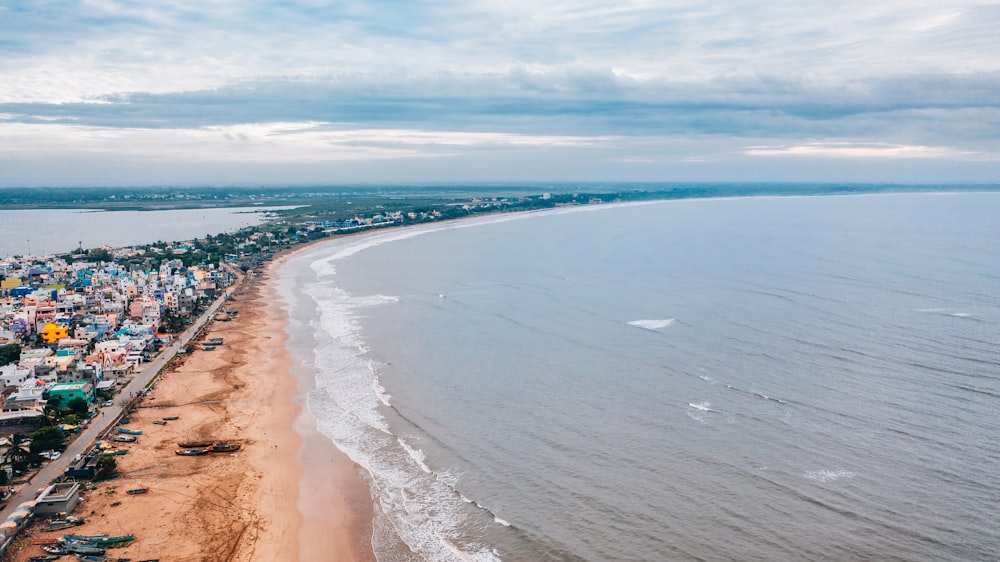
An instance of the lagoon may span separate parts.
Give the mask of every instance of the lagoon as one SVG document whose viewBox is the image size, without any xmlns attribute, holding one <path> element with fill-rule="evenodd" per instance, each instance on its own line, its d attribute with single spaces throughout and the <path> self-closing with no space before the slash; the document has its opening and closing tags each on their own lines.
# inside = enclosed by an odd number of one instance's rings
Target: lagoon
<svg viewBox="0 0 1000 562">
<path fill-rule="evenodd" d="M 24 254 L 44 255 L 71 251 L 79 247 L 90 248 L 105 246 L 118 247 L 146 244 L 158 241 L 180 241 L 228 232 L 264 223 L 270 212 L 288 207 L 229 207 L 174 210 L 144 211 L 118 211 L 59 209 L 0 209 L 0 258 Z"/>
</svg>

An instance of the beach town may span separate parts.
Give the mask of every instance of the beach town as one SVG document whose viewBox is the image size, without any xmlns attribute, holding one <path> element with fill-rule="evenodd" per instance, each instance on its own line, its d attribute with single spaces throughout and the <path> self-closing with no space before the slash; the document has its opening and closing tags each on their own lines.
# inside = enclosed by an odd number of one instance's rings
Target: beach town
<svg viewBox="0 0 1000 562">
<path fill-rule="evenodd" d="M 342 560 L 370 560 L 370 495 L 352 463 L 317 433 L 310 438 L 317 444 L 306 453 L 325 474 L 312 477 L 311 498 L 299 499 L 299 488 L 311 477 L 296 457 L 309 434 L 291 428 L 303 412 L 296 403 L 297 382 L 290 373 L 279 308 L 273 302 L 267 268 L 279 262 L 261 241 L 268 240 L 275 250 L 308 240 L 322 223 L 274 234 L 252 230 L 242 233 L 239 252 L 213 263 L 192 263 L 193 246 L 176 244 L 157 249 L 105 248 L 61 256 L 20 256 L 0 260 L 0 349 L 3 410 L 0 416 L 0 549 L 4 560 L 54 560 L 71 556 L 86 560 L 235 560 L 320 559 L 333 552 Z M 312 534 L 307 543 L 314 553 L 300 552 L 300 538 Z M 303 517 L 323 511 L 322 526 Z"/>
<path fill-rule="evenodd" d="M 0 259 L 0 393 L 0 559 L 16 562 L 73 556 L 89 560 L 372 560 L 372 500 L 368 482 L 355 464 L 320 432 L 303 402 L 314 381 L 295 378 L 285 345 L 285 313 L 276 296 L 272 273 L 290 254 L 332 237 L 488 214 L 620 201 L 622 194 L 546 193 L 526 196 L 398 201 L 377 197 L 361 208 L 346 200 L 333 209 L 313 203 L 296 209 L 296 217 L 273 216 L 263 224 L 180 242 L 159 242 L 129 247 L 82 248 L 56 255 L 16 255 Z M 637 193 L 626 197 L 648 198 L 651 194 Z"/>
</svg>

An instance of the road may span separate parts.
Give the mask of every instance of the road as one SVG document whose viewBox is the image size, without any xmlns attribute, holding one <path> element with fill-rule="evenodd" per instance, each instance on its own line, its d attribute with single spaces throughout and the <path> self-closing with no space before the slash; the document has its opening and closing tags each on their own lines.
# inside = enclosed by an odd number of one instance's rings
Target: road
<svg viewBox="0 0 1000 562">
<path fill-rule="evenodd" d="M 26 484 L 21 485 L 0 513 L 0 522 L 4 521 L 21 503 L 32 500 L 53 480 L 63 474 L 72 460 L 91 448 L 96 440 L 120 418 L 123 404 L 146 387 L 153 379 L 191 338 L 207 323 L 209 318 L 224 304 L 229 296 L 237 288 L 237 284 L 228 288 L 224 294 L 210 305 L 206 312 L 199 317 L 169 346 L 161 351 L 156 358 L 146 364 L 121 391 L 116 398 L 114 405 L 100 408 L 99 412 L 72 442 L 58 459 L 46 462 Z"/>
</svg>

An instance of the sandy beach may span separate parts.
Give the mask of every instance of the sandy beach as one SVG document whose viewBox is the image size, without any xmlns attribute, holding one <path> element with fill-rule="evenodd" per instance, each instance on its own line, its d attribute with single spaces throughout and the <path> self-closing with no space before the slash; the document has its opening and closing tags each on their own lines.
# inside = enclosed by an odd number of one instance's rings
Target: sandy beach
<svg viewBox="0 0 1000 562">
<path fill-rule="evenodd" d="M 136 540 L 126 547 L 107 551 L 109 556 L 177 561 L 222 560 L 374 561 L 370 543 L 372 508 L 368 487 L 349 458 L 318 432 L 303 400 L 313 381 L 296 379 L 291 370 L 291 359 L 285 347 L 285 313 L 269 280 L 284 258 L 272 262 L 262 276 L 247 280 L 226 308 L 237 313 L 233 321 L 211 323 L 203 338 L 224 338 L 224 344 L 213 351 L 200 350 L 178 357 L 162 374 L 134 414 L 128 428 L 143 431 L 136 443 L 117 443 L 130 452 L 117 458 L 120 478 L 90 484 L 74 514 L 87 519 L 84 525 L 72 528 L 73 534 L 135 534 Z M 241 443 L 240 451 L 187 457 L 174 454 L 179 442 L 196 438 Z M 42 553 L 38 546 L 25 544 L 8 554 L 8 560 L 21 561 Z M 28 539 L 60 536 L 67 531 L 44 533 L 37 522 Z M 130 495 L 127 489 L 149 488 L 148 494 Z M 178 418 L 155 425 L 164 418 Z"/>
</svg>

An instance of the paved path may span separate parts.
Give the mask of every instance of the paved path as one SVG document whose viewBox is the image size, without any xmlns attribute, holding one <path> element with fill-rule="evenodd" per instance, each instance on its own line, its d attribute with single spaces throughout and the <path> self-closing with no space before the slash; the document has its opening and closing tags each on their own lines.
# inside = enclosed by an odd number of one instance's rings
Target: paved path
<svg viewBox="0 0 1000 562">
<path fill-rule="evenodd" d="M 122 405 L 146 387 L 167 363 L 206 324 L 208 320 L 225 302 L 238 285 L 229 286 L 224 294 L 210 305 L 206 312 L 194 321 L 191 326 L 175 339 L 174 343 L 161 351 L 156 358 L 146 364 L 117 396 L 113 406 L 99 408 L 99 412 L 71 443 L 58 459 L 46 462 L 31 478 L 29 482 L 21 485 L 0 513 L 0 522 L 4 521 L 21 503 L 32 500 L 53 480 L 63 474 L 72 460 L 91 448 L 98 437 L 104 433 L 122 415 Z"/>
</svg>

